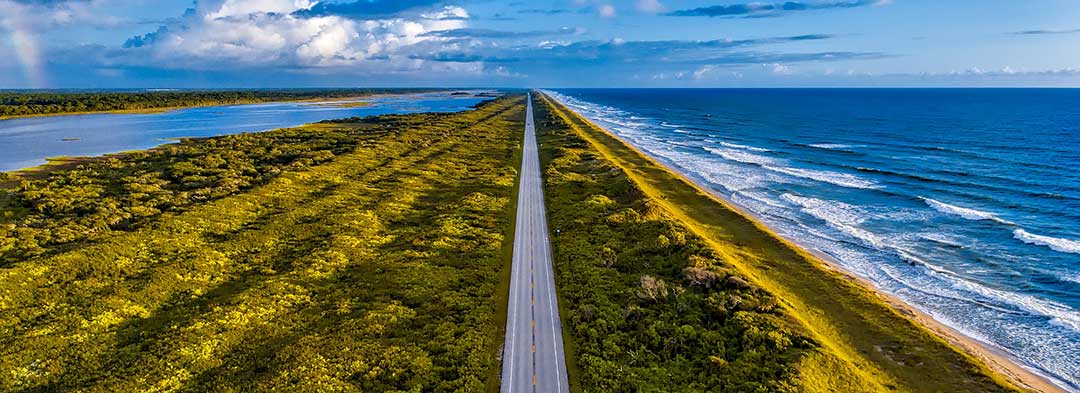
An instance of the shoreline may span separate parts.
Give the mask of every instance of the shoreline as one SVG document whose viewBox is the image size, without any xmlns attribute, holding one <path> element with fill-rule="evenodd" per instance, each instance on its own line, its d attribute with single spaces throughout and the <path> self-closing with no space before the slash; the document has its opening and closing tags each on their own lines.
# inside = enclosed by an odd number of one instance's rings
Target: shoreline
<svg viewBox="0 0 1080 393">
<path fill-rule="evenodd" d="M 250 105 L 276 103 L 325 103 L 329 106 L 334 106 L 335 102 L 339 105 L 348 105 L 347 101 L 376 98 L 383 96 L 388 96 L 391 94 L 375 94 L 362 96 L 329 98 L 316 98 L 289 100 L 256 101 L 248 102 L 225 102 L 201 105 L 177 106 L 131 109 L 119 109 L 99 111 L 60 112 L 56 113 L 33 114 L 6 116 L 0 116 L 0 121 L 27 118 L 62 116 L 71 116 L 105 114 L 157 114 L 170 112 L 183 109 L 213 107 L 221 106 Z M 367 101 L 359 101 L 364 104 L 356 106 L 367 106 L 372 104 Z M 343 107 L 354 107 L 352 106 L 340 106 Z"/>
<path fill-rule="evenodd" d="M 27 118 L 61 116 L 70 116 L 104 114 L 156 114 L 191 108 L 200 108 L 220 106 L 248 105 L 278 103 L 310 103 L 321 106 L 345 108 L 367 107 L 375 104 L 368 100 L 390 97 L 394 97 L 414 94 L 437 93 L 444 93 L 451 95 L 458 90 L 434 90 L 429 91 L 406 93 L 375 93 L 357 96 L 341 97 L 310 98 L 287 100 L 254 101 L 248 102 L 227 102 L 199 105 L 160 107 L 155 108 L 121 109 L 98 111 L 86 111 L 0 116 L 0 121 Z"/>
<path fill-rule="evenodd" d="M 408 93 L 377 93 L 360 96 L 329 98 L 315 98 L 292 100 L 243 103 L 229 103 L 176 107 L 149 108 L 143 109 L 128 109 L 92 112 L 72 112 L 45 114 L 22 115 L 6 117 L 0 116 L 0 126 L 5 120 L 22 118 L 108 114 L 155 114 L 190 108 L 200 108 L 221 106 L 252 105 L 275 103 L 303 103 L 318 107 L 341 108 L 365 108 L 377 105 L 376 100 L 384 98 L 403 97 L 417 94 L 436 93 L 444 93 L 448 95 L 455 91 L 449 90 L 439 90 L 430 92 Z M 197 139 L 206 137 L 182 137 L 167 138 L 171 140 L 147 148 L 112 152 L 86 156 L 63 156 L 45 157 L 43 162 L 39 164 L 6 171 L 0 169 L 0 174 L 5 174 L 16 177 L 47 173 L 60 168 L 70 168 L 82 163 L 94 160 L 107 158 L 113 155 L 120 155 L 152 150 L 185 139 Z M 277 127 L 253 132 L 265 132 L 287 127 Z M 318 123 L 313 122 L 294 126 L 303 127 Z M 0 182 L 6 182 L 10 180 L 0 177 Z M 478 94 L 471 97 L 480 97 Z"/>
<path fill-rule="evenodd" d="M 682 178 L 723 205 L 748 219 L 764 230 L 770 235 L 785 242 L 814 257 L 820 264 L 823 269 L 834 272 L 865 289 L 881 300 L 890 308 L 947 343 L 959 351 L 979 360 L 992 370 L 1022 388 L 1044 393 L 1069 393 L 1066 389 L 1058 385 L 1048 376 L 1032 370 L 1033 366 L 1000 349 L 965 334 L 959 330 L 935 319 L 929 314 L 889 293 L 878 288 L 871 282 L 843 268 L 834 257 L 812 248 L 799 241 L 780 235 L 756 215 L 719 193 L 711 186 L 704 184 L 697 178 L 640 149 L 606 128 L 598 125 L 591 119 L 583 115 L 564 103 L 551 97 L 555 101 L 573 113 L 640 154 L 664 168 L 671 173 Z"/>
</svg>

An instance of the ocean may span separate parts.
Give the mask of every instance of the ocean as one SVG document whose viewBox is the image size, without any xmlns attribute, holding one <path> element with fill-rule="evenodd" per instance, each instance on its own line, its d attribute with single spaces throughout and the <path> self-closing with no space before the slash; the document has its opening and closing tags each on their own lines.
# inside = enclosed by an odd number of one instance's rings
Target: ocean
<svg viewBox="0 0 1080 393">
<path fill-rule="evenodd" d="M 609 131 L 756 216 L 781 235 L 836 259 L 842 267 L 967 335 L 1006 352 L 1069 391 L 1080 390 L 1080 90 L 1062 89 L 557 89 L 549 94 Z"/>
</svg>

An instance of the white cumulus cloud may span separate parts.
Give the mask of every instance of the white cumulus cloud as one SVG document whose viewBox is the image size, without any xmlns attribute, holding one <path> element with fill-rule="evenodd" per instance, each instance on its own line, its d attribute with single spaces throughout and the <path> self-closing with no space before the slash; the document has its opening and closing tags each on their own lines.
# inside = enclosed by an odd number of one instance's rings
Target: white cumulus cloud
<svg viewBox="0 0 1080 393">
<path fill-rule="evenodd" d="M 129 40 L 121 61 L 127 65 L 169 66 L 173 64 L 186 68 L 216 69 L 225 66 L 256 67 L 280 67 L 306 69 L 331 68 L 347 68 L 358 73 L 377 73 L 381 74 L 439 69 L 478 72 L 485 68 L 480 64 L 454 63 L 438 63 L 419 59 L 418 54 L 428 53 L 434 49 L 456 45 L 453 39 L 427 33 L 434 31 L 461 29 L 468 26 L 469 13 L 462 7 L 452 6 L 360 19 L 331 14 L 312 16 L 297 11 L 311 10 L 318 1 L 301 0 L 218 0 L 200 2 L 195 9 L 152 33 Z"/>
</svg>

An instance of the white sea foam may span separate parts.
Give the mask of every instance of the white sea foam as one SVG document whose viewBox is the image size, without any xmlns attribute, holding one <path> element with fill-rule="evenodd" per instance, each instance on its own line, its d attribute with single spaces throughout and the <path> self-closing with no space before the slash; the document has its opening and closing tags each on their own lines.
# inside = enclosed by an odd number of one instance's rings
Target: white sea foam
<svg viewBox="0 0 1080 393">
<path fill-rule="evenodd" d="M 1051 323 L 1055 323 L 1080 332 L 1080 312 L 1066 305 L 1028 295 L 991 288 L 965 279 L 955 278 L 955 283 L 960 287 L 990 298 L 1016 306 L 1030 313 L 1044 316 L 1049 318 Z"/>
<path fill-rule="evenodd" d="M 660 146 L 642 146 L 646 151 L 652 154 L 666 159 L 683 169 L 688 173 L 696 174 L 708 182 L 722 187 L 731 192 L 752 188 L 763 187 L 783 180 L 764 171 L 751 169 L 746 167 L 722 161 L 704 158 L 699 155 L 674 150 Z"/>
<path fill-rule="evenodd" d="M 830 226 L 851 237 L 859 240 L 867 245 L 880 250 L 886 250 L 888 242 L 882 236 L 862 228 L 860 226 L 865 220 L 867 216 L 866 212 L 856 206 L 836 201 L 830 201 L 784 193 L 781 198 L 802 207 L 802 211 L 824 221 Z"/>
<path fill-rule="evenodd" d="M 769 152 L 772 150 L 767 149 L 749 146 L 738 144 L 726 142 L 718 142 L 723 146 L 731 148 L 747 150 L 757 152 Z"/>
<path fill-rule="evenodd" d="M 970 239 L 962 239 L 953 237 L 949 237 L 939 233 L 935 232 L 928 233 L 923 233 L 918 236 L 922 238 L 934 242 L 958 248 L 964 248 L 968 247 L 963 242 L 970 242 Z"/>
<path fill-rule="evenodd" d="M 947 214 L 959 216 L 969 220 L 989 220 L 1000 223 L 1010 225 L 1014 225 L 1013 223 L 1002 219 L 993 213 L 953 205 L 929 198 L 923 197 L 919 197 L 928 205 L 938 211 Z"/>
<path fill-rule="evenodd" d="M 1080 272 L 1067 272 L 1061 271 L 1055 273 L 1055 276 L 1064 281 L 1067 281 L 1075 283 L 1080 284 Z"/>
<path fill-rule="evenodd" d="M 735 161 L 745 163 L 761 165 L 775 165 L 781 163 L 779 160 L 769 157 L 754 154 L 741 150 L 718 148 L 708 147 L 704 147 L 705 150 L 711 153 L 719 156 L 731 161 Z"/>
<path fill-rule="evenodd" d="M 1033 234 L 1022 229 L 1017 229 L 1013 231 L 1014 237 L 1024 242 L 1048 247 L 1059 252 L 1080 254 L 1080 240 L 1065 239 Z"/>
<path fill-rule="evenodd" d="M 851 188 L 868 189 L 879 189 L 884 187 L 874 182 L 851 174 L 819 170 L 815 170 L 775 166 L 764 166 L 766 169 L 790 175 L 828 183 Z"/>
<path fill-rule="evenodd" d="M 784 205 L 773 199 L 772 196 L 764 192 L 758 192 L 741 190 L 736 194 L 743 196 L 747 198 L 755 200 L 771 207 L 779 209 L 787 209 L 787 206 Z"/>
<path fill-rule="evenodd" d="M 827 149 L 848 149 L 853 147 L 852 145 L 842 144 L 820 143 L 822 144 L 810 144 L 809 146 L 816 148 Z"/>
</svg>

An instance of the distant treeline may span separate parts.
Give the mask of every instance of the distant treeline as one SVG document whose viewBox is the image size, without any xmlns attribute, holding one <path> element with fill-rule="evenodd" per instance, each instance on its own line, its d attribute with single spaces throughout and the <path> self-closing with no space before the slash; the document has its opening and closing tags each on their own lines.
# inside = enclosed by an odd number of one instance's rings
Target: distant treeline
<svg viewBox="0 0 1080 393">
<path fill-rule="evenodd" d="M 237 104 L 309 99 L 350 97 L 381 93 L 400 92 L 400 89 L 312 89 L 310 90 L 240 90 L 226 91 L 162 91 L 140 92 L 82 92 L 76 93 L 54 92 L 0 92 L 0 117 L 85 112 L 128 110 L 215 105 Z"/>
</svg>

